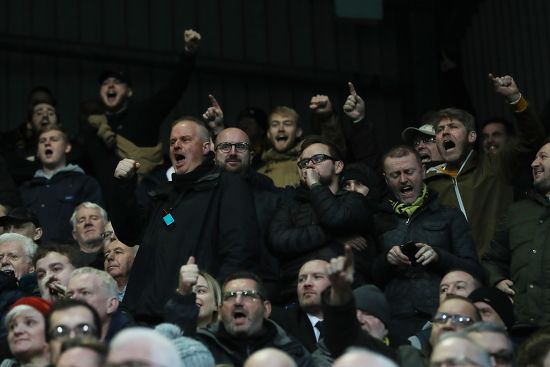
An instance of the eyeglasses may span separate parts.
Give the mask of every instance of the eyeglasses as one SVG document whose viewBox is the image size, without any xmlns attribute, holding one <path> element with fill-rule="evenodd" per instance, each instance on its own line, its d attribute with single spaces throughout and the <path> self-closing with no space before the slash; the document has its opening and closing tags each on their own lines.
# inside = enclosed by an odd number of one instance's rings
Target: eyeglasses
<svg viewBox="0 0 550 367">
<path fill-rule="evenodd" d="M 216 144 L 215 149 L 220 151 L 224 153 L 228 153 L 233 149 L 231 148 L 235 147 L 236 152 L 243 153 L 248 151 L 249 149 L 249 143 L 243 142 L 235 143 L 223 142 L 223 143 Z"/>
<path fill-rule="evenodd" d="M 262 299 L 263 298 L 261 294 L 257 291 L 253 290 L 242 290 L 238 291 L 232 291 L 224 292 L 222 297 L 224 302 L 230 303 L 235 302 L 238 296 L 242 296 L 241 297 L 244 302 L 253 302 L 258 299 Z"/>
<path fill-rule="evenodd" d="M 302 169 L 306 168 L 310 161 L 314 164 L 316 165 L 322 163 L 323 161 L 330 160 L 334 161 L 335 160 L 333 157 L 323 154 L 316 154 L 309 158 L 305 158 L 297 162 L 298 168 Z"/>
<path fill-rule="evenodd" d="M 432 320 L 433 323 L 443 324 L 447 323 L 448 320 L 450 320 L 452 324 L 457 325 L 468 326 L 474 323 L 474 321 L 469 317 L 461 315 L 455 314 L 440 313 L 436 313 Z"/>
<path fill-rule="evenodd" d="M 484 365 L 471 359 L 466 357 L 467 358 L 459 359 L 455 359 L 451 358 L 441 361 L 433 361 L 430 363 L 430 367 L 450 367 L 469 366 L 473 366 L 480 367 Z"/>
<path fill-rule="evenodd" d="M 412 144 L 414 147 L 418 147 L 420 144 L 425 143 L 423 144 L 434 143 L 435 141 L 435 137 L 431 136 L 427 137 L 424 137 L 415 139 L 412 143 Z"/>
<path fill-rule="evenodd" d="M 68 326 L 64 325 L 59 325 L 49 332 L 50 339 L 54 340 L 59 339 L 63 340 L 72 338 L 70 333 L 74 333 L 74 337 L 97 337 L 97 331 L 95 327 L 86 323 L 81 323 L 72 328 Z"/>
</svg>

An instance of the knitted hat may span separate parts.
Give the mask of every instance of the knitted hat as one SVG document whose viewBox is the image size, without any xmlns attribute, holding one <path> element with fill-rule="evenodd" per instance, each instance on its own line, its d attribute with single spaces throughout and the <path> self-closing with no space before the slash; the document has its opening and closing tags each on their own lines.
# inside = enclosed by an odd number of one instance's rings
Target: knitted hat
<svg viewBox="0 0 550 367">
<path fill-rule="evenodd" d="M 513 304 L 506 294 L 494 287 L 482 287 L 474 290 L 468 297 L 473 303 L 478 302 L 483 302 L 491 306 L 504 322 L 507 329 L 510 330 L 514 323 L 514 319 Z"/>
<path fill-rule="evenodd" d="M 31 297 L 25 297 L 19 298 L 16 302 L 12 304 L 11 309 L 21 305 L 26 305 L 32 307 L 41 313 L 45 318 L 47 315 L 51 307 L 51 303 L 49 301 L 39 297 L 29 296 Z"/>
<path fill-rule="evenodd" d="M 381 175 L 376 173 L 373 169 L 366 165 L 362 163 L 357 162 L 345 165 L 344 170 L 342 176 L 342 182 L 350 180 L 354 180 L 358 181 L 369 188 L 369 192 L 368 197 L 376 200 L 382 193 L 382 184 Z"/>
<path fill-rule="evenodd" d="M 416 136 L 421 135 L 426 135 L 434 137 L 435 136 L 435 132 L 434 127 L 430 124 L 424 124 L 418 128 L 414 127 L 409 127 L 403 130 L 401 134 L 402 140 L 411 145 Z"/>
<path fill-rule="evenodd" d="M 378 318 L 388 327 L 390 318 L 389 311 L 389 305 L 383 292 L 378 287 L 368 284 L 359 287 L 353 291 L 353 293 L 355 300 L 355 307 L 360 310 L 362 310 Z"/>
<path fill-rule="evenodd" d="M 183 334 L 180 328 L 174 324 L 162 323 L 155 327 L 156 331 L 170 339 L 176 348 L 183 364 L 183 366 L 204 367 L 215 367 L 215 362 L 213 356 L 207 347 L 199 341 L 188 337 L 182 336 Z"/>
</svg>

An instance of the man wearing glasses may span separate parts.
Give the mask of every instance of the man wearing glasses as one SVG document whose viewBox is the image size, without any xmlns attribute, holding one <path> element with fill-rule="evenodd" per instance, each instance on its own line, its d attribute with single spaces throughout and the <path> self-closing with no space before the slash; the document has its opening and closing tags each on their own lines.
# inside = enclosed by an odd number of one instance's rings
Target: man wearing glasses
<svg viewBox="0 0 550 367">
<path fill-rule="evenodd" d="M 260 265 L 258 269 L 258 273 L 264 282 L 271 300 L 278 301 L 279 287 L 278 283 L 279 275 L 279 261 L 267 247 L 266 235 L 269 224 L 278 206 L 280 197 L 285 190 L 280 188 L 276 188 L 271 178 L 257 172 L 251 168 L 253 153 L 250 148 L 250 140 L 248 136 L 243 130 L 236 128 L 228 128 L 221 131 L 216 137 L 214 149 L 216 164 L 228 172 L 241 175 L 248 184 L 253 197 L 256 215 L 261 235 L 260 242 Z"/>
<path fill-rule="evenodd" d="M 344 165 L 341 154 L 334 144 L 320 136 L 310 136 L 303 141 L 297 164 L 300 176 L 301 184 L 294 192 L 292 200 L 284 201 L 275 214 L 270 226 L 269 238 L 273 251 L 281 260 L 281 281 L 285 286 L 282 292 L 283 301 L 290 302 L 296 298 L 296 284 L 300 267 L 307 261 L 313 259 L 327 260 L 343 253 L 344 244 L 350 236 L 363 234 L 369 227 L 371 220 L 371 212 L 367 207 L 361 194 L 345 191 L 340 188 L 340 178 Z"/>
<path fill-rule="evenodd" d="M 258 350 L 269 347 L 277 348 L 289 354 L 294 360 L 298 366 L 313 366 L 313 362 L 309 353 L 304 346 L 288 336 L 281 327 L 268 319 L 272 309 L 270 301 L 265 298 L 265 291 L 261 279 L 253 273 L 245 272 L 240 272 L 229 275 L 222 288 L 222 304 L 220 308 L 220 315 L 221 319 L 217 322 L 209 325 L 206 329 L 198 329 L 197 338 L 207 346 L 214 357 L 216 364 L 228 364 L 236 366 L 242 366 L 249 355 Z"/>
<path fill-rule="evenodd" d="M 64 299 L 54 303 L 46 319 L 46 338 L 50 347 L 51 359 L 52 365 L 56 365 L 59 357 L 63 341 L 78 337 L 87 337 L 94 338 L 99 340 L 101 331 L 101 324 L 99 316 L 93 307 L 81 300 L 69 299 Z"/>
<path fill-rule="evenodd" d="M 403 130 L 401 136 L 404 142 L 413 146 L 420 156 L 423 164 L 427 170 L 439 164 L 443 163 L 443 160 L 435 142 L 435 132 L 434 127 L 430 124 L 424 124 L 418 128 L 413 127 L 409 127 Z"/>
</svg>

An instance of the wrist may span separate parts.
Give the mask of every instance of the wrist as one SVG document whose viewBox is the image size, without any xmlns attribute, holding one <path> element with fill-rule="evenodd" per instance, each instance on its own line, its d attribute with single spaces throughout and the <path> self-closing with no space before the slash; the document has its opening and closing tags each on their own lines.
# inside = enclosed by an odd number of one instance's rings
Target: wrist
<svg viewBox="0 0 550 367">
<path fill-rule="evenodd" d="M 506 100 L 508 104 L 514 105 L 518 103 L 521 99 L 522 98 L 522 94 L 519 92 L 517 92 L 506 97 Z"/>
</svg>

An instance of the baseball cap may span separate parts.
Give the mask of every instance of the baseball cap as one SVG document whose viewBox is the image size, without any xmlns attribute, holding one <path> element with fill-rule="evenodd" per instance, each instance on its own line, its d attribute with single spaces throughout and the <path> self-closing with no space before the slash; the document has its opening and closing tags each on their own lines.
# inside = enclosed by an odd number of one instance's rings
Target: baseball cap
<svg viewBox="0 0 550 367">
<path fill-rule="evenodd" d="M 132 82 L 130 77 L 127 73 L 123 71 L 109 70 L 104 70 L 98 77 L 98 83 L 101 84 L 108 78 L 112 77 L 117 79 L 125 83 L 129 86 L 131 86 Z"/>
<path fill-rule="evenodd" d="M 418 135 L 421 134 L 431 136 L 435 136 L 435 131 L 434 127 L 430 124 L 424 124 L 418 128 L 414 127 L 409 127 L 403 130 L 401 134 L 402 139 L 407 143 L 412 143 L 414 138 Z"/>
</svg>

